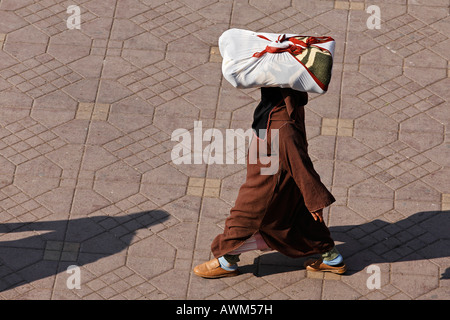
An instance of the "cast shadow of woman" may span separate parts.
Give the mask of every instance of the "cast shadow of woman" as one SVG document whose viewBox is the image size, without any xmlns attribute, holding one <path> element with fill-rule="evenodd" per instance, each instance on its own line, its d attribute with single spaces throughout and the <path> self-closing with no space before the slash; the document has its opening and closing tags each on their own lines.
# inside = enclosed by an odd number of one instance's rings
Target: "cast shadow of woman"
<svg viewBox="0 0 450 320">
<path fill-rule="evenodd" d="M 139 229 L 148 229 L 167 220 L 170 215 L 164 210 L 152 210 L 121 216 L 100 216 L 86 217 L 67 220 L 42 221 L 23 223 L 6 223 L 0 224 L 0 292 L 28 283 L 54 275 L 66 270 L 68 266 L 73 265 L 80 267 L 120 252 L 128 248 Z"/>
<path fill-rule="evenodd" d="M 389 223 L 378 219 L 359 225 L 330 226 L 330 231 L 338 249 L 344 256 L 348 269 L 346 274 L 350 275 L 358 272 L 373 264 L 406 261 L 416 261 L 420 260 L 446 258 L 450 257 L 450 211 L 430 211 L 416 213 L 402 220 L 393 223 Z M 264 276 L 277 273 L 293 271 L 303 267 L 303 262 L 307 259 L 293 259 L 282 256 L 279 252 L 265 254 L 256 258 L 254 265 L 244 268 L 245 273 L 249 272 L 259 276 Z M 449 268 L 442 266 L 442 279 L 449 279 Z"/>
</svg>

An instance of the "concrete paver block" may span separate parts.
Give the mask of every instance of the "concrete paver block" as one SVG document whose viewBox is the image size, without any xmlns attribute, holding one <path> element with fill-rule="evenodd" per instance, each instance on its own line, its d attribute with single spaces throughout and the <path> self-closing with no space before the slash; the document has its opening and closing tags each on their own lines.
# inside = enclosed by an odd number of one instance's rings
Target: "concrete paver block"
<svg viewBox="0 0 450 320">
<path fill-rule="evenodd" d="M 380 29 L 370 28 L 366 1 L 208 1 L 140 1 L 136 0 L 78 1 L 81 12 L 81 29 L 67 29 L 67 9 L 62 1 L 24 1 L 2 0 L 0 10 L 0 299 L 373 299 L 448 299 L 448 213 L 450 206 L 448 129 L 449 71 L 448 0 L 376 2 L 381 14 Z M 319 36 L 332 36 L 336 41 L 333 76 L 328 92 L 321 96 L 311 95 L 305 112 L 310 154 L 316 169 L 337 199 L 328 211 L 327 224 L 350 269 L 346 275 L 311 273 L 303 269 L 303 259 L 291 259 L 276 253 L 253 252 L 241 256 L 241 276 L 211 282 L 197 277 L 191 271 L 196 264 L 211 258 L 210 243 L 222 230 L 245 176 L 245 164 L 174 164 L 171 157 L 173 132 L 179 128 L 193 134 L 194 121 L 202 121 L 203 129 L 250 128 L 254 109 L 260 98 L 259 90 L 234 89 L 222 76 L 218 38 L 228 28 L 242 28 L 259 32 L 296 33 Z M 82 279 L 80 290 L 67 289 L 65 267 L 79 265 Z M 380 267 L 380 288 L 368 288 L 369 266 Z"/>
</svg>

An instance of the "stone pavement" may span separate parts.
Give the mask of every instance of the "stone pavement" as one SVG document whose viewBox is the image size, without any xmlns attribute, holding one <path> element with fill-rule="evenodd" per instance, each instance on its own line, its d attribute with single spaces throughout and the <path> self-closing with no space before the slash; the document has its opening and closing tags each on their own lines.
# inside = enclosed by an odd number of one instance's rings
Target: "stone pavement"
<svg viewBox="0 0 450 320">
<path fill-rule="evenodd" d="M 0 299 L 8 299 L 342 299 L 450 299 L 450 148 L 449 71 L 450 33 L 449 0 L 371 0 L 365 1 L 287 0 L 0 0 Z M 201 121 L 202 129 L 249 129 L 260 91 L 235 89 L 222 78 L 217 38 L 231 26 L 257 31 L 333 36 L 337 42 L 333 77 L 328 94 L 312 96 L 307 108 L 307 127 L 311 156 L 319 173 L 338 201 L 325 211 L 326 221 L 351 270 L 344 276 L 308 274 L 302 266 L 305 259 L 289 259 L 277 253 L 248 253 L 241 256 L 241 276 L 229 279 L 207 280 L 193 276 L 192 267 L 210 258 L 210 242 L 221 230 L 246 174 L 244 164 L 173 164 L 171 150 L 179 142 L 170 140 L 173 130 L 183 128 L 192 131 L 195 121 Z M 372 4 L 381 10 L 380 29 L 373 29 L 376 11 L 365 11 Z M 80 29 L 68 29 L 78 22 L 70 5 L 76 5 L 81 10 Z"/>
</svg>

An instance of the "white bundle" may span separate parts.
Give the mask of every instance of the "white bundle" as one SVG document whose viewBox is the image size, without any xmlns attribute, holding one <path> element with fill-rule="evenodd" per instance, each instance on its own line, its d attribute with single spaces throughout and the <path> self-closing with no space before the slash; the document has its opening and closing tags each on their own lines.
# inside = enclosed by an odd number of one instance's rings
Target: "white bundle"
<svg viewBox="0 0 450 320">
<path fill-rule="evenodd" d="M 331 69 L 335 45 L 335 41 L 329 37 L 312 37 L 290 34 L 258 33 L 240 29 L 231 29 L 224 32 L 219 39 L 219 49 L 223 58 L 222 71 L 225 78 L 236 88 L 273 87 L 291 88 L 299 91 L 319 93 L 323 93 L 327 91 L 329 81 L 331 77 Z"/>
</svg>

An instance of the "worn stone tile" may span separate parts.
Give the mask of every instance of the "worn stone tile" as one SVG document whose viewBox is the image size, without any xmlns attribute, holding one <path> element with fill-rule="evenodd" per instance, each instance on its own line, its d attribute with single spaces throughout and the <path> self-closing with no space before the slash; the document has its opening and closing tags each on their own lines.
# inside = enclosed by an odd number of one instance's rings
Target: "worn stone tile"
<svg viewBox="0 0 450 320">
<path fill-rule="evenodd" d="M 205 181 L 205 187 L 208 188 L 220 188 L 221 183 L 220 179 L 208 179 L 208 177 Z"/>
<path fill-rule="evenodd" d="M 364 7 L 364 3 L 362 2 L 350 2 L 350 10 L 362 10 L 366 9 Z"/>
<path fill-rule="evenodd" d="M 59 241 L 47 241 L 44 251 L 44 255 L 43 260 L 56 261 L 77 261 L 78 252 L 80 247 L 79 243 Z"/>
<path fill-rule="evenodd" d="M 201 197 L 203 194 L 203 187 L 188 186 L 187 189 L 187 194 L 189 195 Z"/>
<path fill-rule="evenodd" d="M 76 119 L 90 120 L 91 119 L 94 106 L 94 104 L 90 103 L 79 103 L 76 115 Z"/>
<path fill-rule="evenodd" d="M 205 187 L 203 194 L 206 197 L 219 197 L 220 193 L 220 189 L 218 188 L 211 188 Z"/>
<path fill-rule="evenodd" d="M 441 210 L 450 210 L 450 194 L 442 194 L 442 201 Z"/>
<path fill-rule="evenodd" d="M 211 47 L 210 52 L 210 62 L 215 62 L 220 63 L 222 62 L 222 58 L 218 47 Z"/>
<path fill-rule="evenodd" d="M 350 2 L 344 1 L 335 1 L 334 6 L 335 9 L 343 9 L 345 10 L 350 8 Z"/>
<path fill-rule="evenodd" d="M 82 2 L 82 30 L 66 30 L 67 7 L 50 1 L 4 0 L 0 2 L 0 196 L 2 229 L 11 230 L 1 238 L 14 241 L 14 250 L 2 241 L 2 270 L 10 275 L 1 275 L 0 298 L 9 299 L 61 298 L 68 299 L 167 299 L 192 297 L 203 299 L 397 299 L 444 298 L 446 253 L 446 215 L 438 212 L 450 210 L 448 175 L 449 156 L 446 104 L 448 98 L 448 0 L 377 2 L 382 14 L 381 29 L 368 30 L 365 1 L 235 1 L 164 1 L 114 0 Z M 222 78 L 217 38 L 229 27 L 268 32 L 303 32 L 333 36 L 337 41 L 333 80 L 327 95 L 311 95 L 306 114 L 309 151 L 324 183 L 328 186 L 338 201 L 326 212 L 331 231 L 352 270 L 349 275 L 311 274 L 302 269 L 302 261 L 269 254 L 249 253 L 242 256 L 243 275 L 213 284 L 192 274 L 192 266 L 211 258 L 210 243 L 221 230 L 245 178 L 245 164 L 173 164 L 171 133 L 178 128 L 194 129 L 194 121 L 202 120 L 204 128 L 249 128 L 260 91 L 234 88 Z M 82 289 L 68 291 L 66 267 L 75 262 L 82 268 Z M 367 266 L 378 263 L 382 269 L 382 288 L 372 291 L 367 288 Z M 170 216 L 154 213 L 162 207 Z M 136 219 L 134 212 L 145 213 Z M 18 221 L 28 223 L 20 227 Z"/>
<path fill-rule="evenodd" d="M 203 187 L 205 183 L 205 179 L 201 178 L 197 178 L 191 177 L 190 179 L 189 177 L 189 182 L 188 186 L 193 187 Z"/>
<path fill-rule="evenodd" d="M 324 118 L 323 117 L 322 122 L 321 134 L 326 136 L 330 135 L 333 136 L 337 135 L 338 136 L 343 136 L 343 137 L 347 136 L 351 137 L 353 134 L 353 120 L 349 119 L 334 119 Z"/>
<path fill-rule="evenodd" d="M 106 121 L 108 118 L 110 107 L 110 105 L 108 104 L 95 104 L 94 107 L 92 115 L 92 120 L 101 120 Z"/>
<path fill-rule="evenodd" d="M 220 193 L 221 179 L 216 179 L 206 178 L 208 179 L 191 177 L 188 184 L 187 190 L 187 194 L 195 196 L 203 197 L 219 197 Z"/>
</svg>

